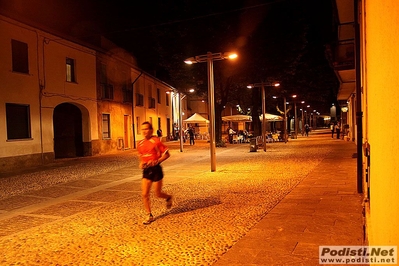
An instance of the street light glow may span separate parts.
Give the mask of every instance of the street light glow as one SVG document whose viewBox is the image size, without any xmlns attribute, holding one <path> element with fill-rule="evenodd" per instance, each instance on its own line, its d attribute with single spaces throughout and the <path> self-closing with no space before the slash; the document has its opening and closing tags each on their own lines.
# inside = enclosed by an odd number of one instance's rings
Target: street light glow
<svg viewBox="0 0 399 266">
<path fill-rule="evenodd" d="M 230 52 L 222 53 L 211 53 L 209 52 L 205 55 L 200 55 L 188 58 L 183 61 L 187 64 L 190 64 L 206 62 L 208 61 L 208 58 L 211 58 L 213 62 L 214 61 L 222 60 L 227 59 L 234 59 L 238 57 L 239 56 L 235 53 Z"/>
<path fill-rule="evenodd" d="M 265 86 L 278 87 L 280 86 L 280 83 L 268 83 L 270 84 L 265 83 Z M 247 84 L 247 88 L 251 89 L 255 87 L 261 87 L 256 85 L 259 85 L 257 84 L 249 84 L 248 86 Z M 274 99 L 276 96 L 273 96 Z"/>
<path fill-rule="evenodd" d="M 183 61 L 187 64 L 200 63 L 205 62 L 207 63 L 208 85 L 208 92 L 209 114 L 210 147 L 211 167 L 212 172 L 216 171 L 216 151 L 215 128 L 215 113 L 214 84 L 214 80 L 213 61 L 228 59 L 232 59 L 237 58 L 237 54 L 233 53 L 213 53 L 209 52 L 204 55 L 200 55 L 188 58 Z"/>
<path fill-rule="evenodd" d="M 228 54 L 227 57 L 229 59 L 234 59 L 238 57 L 238 55 L 234 53 L 230 53 L 232 54 Z"/>
</svg>

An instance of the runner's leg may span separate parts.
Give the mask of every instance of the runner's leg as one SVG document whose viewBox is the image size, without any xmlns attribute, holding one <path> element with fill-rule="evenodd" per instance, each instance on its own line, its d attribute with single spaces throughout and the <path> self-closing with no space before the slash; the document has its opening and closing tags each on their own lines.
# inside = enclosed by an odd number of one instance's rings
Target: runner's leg
<svg viewBox="0 0 399 266">
<path fill-rule="evenodd" d="M 159 180 L 161 181 L 154 182 L 154 185 L 155 195 L 160 198 L 164 198 L 166 199 L 170 197 L 171 196 L 167 194 L 162 191 L 163 181 L 164 180 Z"/>
<path fill-rule="evenodd" d="M 144 178 L 142 178 L 142 196 L 144 207 L 148 215 L 149 214 L 151 213 L 150 196 L 150 191 L 152 183 L 152 181 L 148 179 Z"/>
</svg>

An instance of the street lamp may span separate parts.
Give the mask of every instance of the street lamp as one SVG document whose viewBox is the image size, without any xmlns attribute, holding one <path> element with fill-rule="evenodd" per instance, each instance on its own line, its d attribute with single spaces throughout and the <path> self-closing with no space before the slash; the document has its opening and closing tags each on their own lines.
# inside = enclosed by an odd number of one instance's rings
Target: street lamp
<svg viewBox="0 0 399 266">
<path fill-rule="evenodd" d="M 278 105 L 277 107 L 278 111 L 282 114 L 284 114 L 283 121 L 283 132 L 284 142 L 286 143 L 288 139 L 287 130 L 287 110 L 286 105 L 289 103 L 286 101 L 286 97 L 284 94 L 283 99 L 283 104 L 284 110 L 282 111 L 278 109 Z M 277 96 L 273 96 L 274 99 L 280 98 Z M 289 108 L 288 112 L 290 110 Z"/>
<path fill-rule="evenodd" d="M 213 61 L 228 59 L 233 59 L 237 58 L 237 54 L 233 53 L 215 53 L 207 52 L 207 55 L 200 55 L 188 58 L 184 62 L 187 64 L 200 63 L 207 62 L 208 86 L 208 91 L 209 111 L 210 117 L 209 115 L 210 135 L 210 145 L 211 167 L 212 172 L 216 171 L 216 152 L 215 129 L 215 124 L 214 89 Z"/>
<path fill-rule="evenodd" d="M 297 112 L 296 99 L 297 95 L 292 95 L 292 98 L 294 98 L 294 126 L 295 138 L 294 136 L 295 140 L 297 138 L 298 130 Z"/>
<path fill-rule="evenodd" d="M 175 89 L 172 92 L 172 98 L 173 100 L 172 105 L 174 102 L 177 108 L 178 117 L 177 115 L 178 125 L 178 133 L 180 145 L 180 152 L 183 152 L 183 138 L 182 121 L 182 117 L 183 113 L 182 108 L 182 102 L 186 95 L 182 93 Z M 173 113 L 174 115 L 174 110 Z"/>
<path fill-rule="evenodd" d="M 301 110 L 301 133 L 303 137 L 304 134 L 304 112 L 303 105 L 305 102 L 306 101 L 301 101 L 302 106 L 300 110 Z"/>
<path fill-rule="evenodd" d="M 187 94 L 184 94 L 180 92 L 176 92 L 178 93 L 176 94 L 179 100 L 179 127 L 180 131 L 179 132 L 180 139 L 180 152 L 183 152 L 183 148 L 184 134 L 182 122 L 183 122 L 182 117 L 183 113 L 182 109 L 182 105 L 183 99 L 187 97 Z M 185 91 L 187 91 L 190 93 L 192 93 L 196 90 L 192 88 L 189 89 Z"/>
<path fill-rule="evenodd" d="M 313 110 L 313 115 L 314 113 L 313 118 L 313 123 L 315 130 L 317 127 L 317 123 L 318 117 L 320 114 L 317 110 Z"/>
<path fill-rule="evenodd" d="M 262 131 L 263 145 L 263 149 L 265 153 L 266 151 L 266 138 L 267 140 L 266 131 L 266 102 L 265 97 L 266 99 L 266 93 L 265 88 L 266 86 L 271 87 L 276 87 L 280 86 L 280 83 L 268 83 L 260 82 L 262 83 L 257 83 L 248 85 L 247 88 L 261 87 L 262 89 Z"/>
<path fill-rule="evenodd" d="M 305 122 L 310 125 L 310 118 L 308 118 L 308 113 L 310 115 L 308 111 L 310 107 L 310 105 L 307 105 L 305 111 L 306 115 L 305 119 L 306 121 Z"/>
<path fill-rule="evenodd" d="M 286 104 L 287 106 L 286 96 L 284 96 L 284 141 L 286 144 L 288 139 L 287 130 L 287 111 Z"/>
</svg>

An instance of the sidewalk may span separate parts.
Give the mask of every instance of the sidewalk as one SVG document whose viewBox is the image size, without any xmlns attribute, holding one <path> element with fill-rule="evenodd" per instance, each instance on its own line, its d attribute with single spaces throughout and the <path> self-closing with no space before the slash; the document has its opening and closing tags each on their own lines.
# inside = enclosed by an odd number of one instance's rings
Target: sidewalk
<svg viewBox="0 0 399 266">
<path fill-rule="evenodd" d="M 336 149 L 327 157 L 298 185 L 280 202 L 255 226 L 217 262 L 215 266 L 232 265 L 319 265 L 319 246 L 364 245 L 362 209 L 362 197 L 356 191 L 356 160 L 353 159 L 356 148 L 354 144 L 348 142 Z"/>
<path fill-rule="evenodd" d="M 353 143 L 335 139 L 316 131 L 307 138 L 301 136 L 286 143 L 272 143 L 267 145 L 267 151 L 249 152 L 249 144 L 233 144 L 217 150 L 217 172 L 210 172 L 209 143 L 200 140 L 193 146 L 185 145 L 181 153 L 179 142 L 167 142 L 173 156 L 163 164 L 166 175 L 164 183 L 166 191 L 171 192 L 175 197 L 174 207 L 168 212 L 162 212 L 163 201 L 152 198 L 156 221 L 149 226 L 142 226 L 143 210 L 140 195 L 140 175 L 134 150 L 117 156 L 105 156 L 58 162 L 57 166 L 44 168 L 24 177 L 36 182 L 38 178 L 51 179 L 59 176 L 72 178 L 45 188 L 30 191 L 0 200 L 0 246 L 4 252 L 0 257 L 0 265 L 57 265 L 277 265 L 319 265 L 318 252 L 320 245 L 363 245 L 362 197 L 356 193 L 356 161 L 353 156 L 357 149 Z M 4 184 L 12 186 L 12 182 L 3 182 Z M 18 176 L 8 177 L 15 181 Z M 6 176 L 1 181 L 7 181 Z"/>
</svg>

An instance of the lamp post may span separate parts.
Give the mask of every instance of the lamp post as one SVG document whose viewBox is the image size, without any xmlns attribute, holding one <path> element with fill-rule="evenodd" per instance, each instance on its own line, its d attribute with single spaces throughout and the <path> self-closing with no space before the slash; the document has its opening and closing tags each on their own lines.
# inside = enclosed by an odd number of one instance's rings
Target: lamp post
<svg viewBox="0 0 399 266">
<path fill-rule="evenodd" d="M 287 133 L 287 110 L 286 106 L 287 104 L 286 97 L 285 95 L 283 96 L 274 96 L 272 97 L 276 99 L 282 97 L 283 97 L 283 106 L 284 111 L 281 111 L 279 108 L 278 111 L 282 114 L 284 114 L 283 119 L 283 131 L 284 142 L 286 143 L 288 138 Z M 277 107 L 278 109 L 278 106 Z"/>
<path fill-rule="evenodd" d="M 182 120 L 182 100 L 187 96 L 177 91 L 179 90 L 174 89 L 172 93 L 172 100 L 173 100 L 172 104 L 175 103 L 177 110 L 178 116 L 177 114 L 178 124 L 178 131 L 180 146 L 180 152 L 183 152 L 183 139 Z"/>
<path fill-rule="evenodd" d="M 183 113 L 182 106 L 183 99 L 186 98 L 187 94 L 183 94 L 183 93 L 177 91 L 176 96 L 179 100 L 179 130 L 180 148 L 180 152 L 183 152 L 183 146 L 184 134 L 182 122 L 183 122 L 182 117 Z M 193 93 L 195 90 L 192 88 L 191 87 L 188 91 L 189 93 Z"/>
<path fill-rule="evenodd" d="M 284 96 L 284 142 L 287 143 L 287 137 L 288 139 L 287 130 L 287 115 L 286 104 L 287 106 L 286 96 Z"/>
<path fill-rule="evenodd" d="M 310 127 L 310 115 L 308 111 L 310 107 L 310 105 L 308 105 L 307 104 L 306 109 L 305 111 L 306 115 L 305 119 L 307 124 L 309 124 Z M 309 114 L 309 118 L 308 116 Z"/>
<path fill-rule="evenodd" d="M 266 131 L 266 93 L 265 88 L 266 86 L 271 87 L 276 87 L 280 86 L 280 83 L 270 83 L 266 84 L 263 82 L 259 83 L 252 84 L 247 86 L 247 88 L 261 87 L 262 91 L 262 131 L 263 145 L 263 149 L 265 153 L 266 151 L 266 138 L 267 140 Z"/>
<path fill-rule="evenodd" d="M 292 95 L 292 98 L 294 98 L 294 126 L 295 138 L 294 136 L 295 140 L 297 138 L 298 130 L 298 125 L 297 112 L 296 99 L 297 95 Z"/>
<path fill-rule="evenodd" d="M 313 122 L 315 129 L 317 128 L 317 123 L 318 117 L 320 114 L 317 110 L 313 110 L 314 116 L 313 117 L 314 121 Z"/>
<path fill-rule="evenodd" d="M 233 59 L 237 57 L 237 54 L 231 53 L 215 53 L 207 52 L 207 55 L 200 55 L 188 58 L 184 62 L 187 64 L 207 62 L 208 86 L 208 90 L 209 112 L 210 138 L 210 146 L 211 168 L 211 172 L 216 171 L 216 152 L 215 129 L 215 122 L 214 89 L 214 82 L 213 65 L 213 61 L 228 59 Z"/>
<path fill-rule="evenodd" d="M 301 110 L 301 133 L 303 137 L 304 134 L 304 114 L 303 105 L 305 102 L 306 101 L 301 101 L 302 106 L 300 110 Z"/>
<path fill-rule="evenodd" d="M 180 152 L 183 152 L 183 142 L 184 134 L 182 126 L 182 100 L 187 96 L 178 92 L 177 94 L 179 101 L 179 123 L 180 135 L 179 133 L 180 139 Z"/>
</svg>

